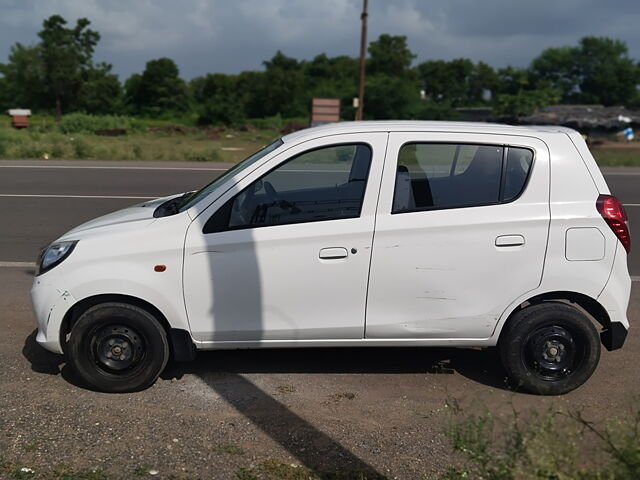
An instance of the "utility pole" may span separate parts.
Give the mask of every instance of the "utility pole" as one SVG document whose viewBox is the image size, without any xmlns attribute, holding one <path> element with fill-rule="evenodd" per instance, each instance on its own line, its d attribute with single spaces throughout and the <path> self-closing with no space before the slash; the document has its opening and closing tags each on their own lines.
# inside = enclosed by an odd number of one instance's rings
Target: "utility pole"
<svg viewBox="0 0 640 480">
<path fill-rule="evenodd" d="M 361 32 L 360 55 L 359 72 L 358 106 L 356 112 L 355 120 L 363 120 L 364 91 L 365 85 L 365 69 L 367 34 L 368 0 L 363 0 L 363 10 L 361 16 L 361 21 L 362 23 Z"/>
</svg>

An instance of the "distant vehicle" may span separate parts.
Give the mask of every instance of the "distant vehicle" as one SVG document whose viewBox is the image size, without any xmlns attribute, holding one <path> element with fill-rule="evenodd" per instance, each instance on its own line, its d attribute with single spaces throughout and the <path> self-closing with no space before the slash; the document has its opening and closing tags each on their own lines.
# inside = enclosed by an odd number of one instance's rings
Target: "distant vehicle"
<svg viewBox="0 0 640 480">
<path fill-rule="evenodd" d="M 579 133 L 562 127 L 517 127 L 487 124 L 432 122 L 358 122 L 326 125 L 289 134 L 240 163 L 200 190 L 142 203 L 85 223 L 62 236 L 41 253 L 31 294 L 39 327 L 37 341 L 51 352 L 64 353 L 79 376 L 95 389 L 111 392 L 141 390 L 153 384 L 170 359 L 192 360 L 197 350 L 284 347 L 397 346 L 498 347 L 505 368 L 515 387 L 539 394 L 563 394 L 585 383 L 599 362 L 601 343 L 610 351 L 623 346 L 629 325 L 626 314 L 632 285 L 626 264 L 630 241 L 627 219 L 621 202 L 613 196 Z"/>
</svg>

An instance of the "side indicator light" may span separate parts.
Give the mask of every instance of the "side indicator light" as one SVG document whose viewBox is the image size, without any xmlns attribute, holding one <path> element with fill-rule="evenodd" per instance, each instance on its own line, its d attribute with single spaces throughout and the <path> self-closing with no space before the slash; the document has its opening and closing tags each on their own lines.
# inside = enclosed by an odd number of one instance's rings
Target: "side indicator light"
<svg viewBox="0 0 640 480">
<path fill-rule="evenodd" d="M 166 265 L 155 265 L 154 267 L 154 271 L 157 272 L 164 272 L 166 269 L 167 268 Z"/>
</svg>

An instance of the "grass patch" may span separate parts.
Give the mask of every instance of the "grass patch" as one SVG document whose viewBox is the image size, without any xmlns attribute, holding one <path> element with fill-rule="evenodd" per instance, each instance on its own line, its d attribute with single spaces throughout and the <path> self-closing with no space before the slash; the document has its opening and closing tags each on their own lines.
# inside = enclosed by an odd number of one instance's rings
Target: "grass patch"
<svg viewBox="0 0 640 480">
<path fill-rule="evenodd" d="M 232 444 L 217 444 L 213 449 L 214 452 L 223 454 L 234 455 L 242 455 L 245 453 L 244 449 L 239 446 Z"/>
<path fill-rule="evenodd" d="M 616 167 L 623 166 L 640 167 L 640 148 L 637 150 L 631 149 L 627 150 L 619 149 L 595 149 L 595 148 L 590 151 L 600 166 L 607 166 Z"/>
<path fill-rule="evenodd" d="M 195 150 L 191 150 L 185 151 L 183 156 L 185 161 L 208 162 L 217 162 L 221 161 L 221 155 L 216 149 L 212 148 L 204 148 L 206 149 Z"/>
<path fill-rule="evenodd" d="M 146 466 L 140 466 L 135 469 L 134 470 L 134 475 L 140 477 L 144 476 L 148 474 L 150 470 L 150 467 Z"/>
<path fill-rule="evenodd" d="M 270 459 L 256 466 L 248 467 L 241 467 L 236 473 L 237 479 L 242 480 L 383 480 L 387 478 L 378 474 L 372 474 L 364 472 L 351 471 L 337 472 L 318 472 L 301 465 L 287 463 L 274 459 Z"/>
<path fill-rule="evenodd" d="M 247 157 L 279 137 L 280 133 L 275 129 L 256 131 L 224 131 L 186 127 L 176 131 L 169 129 L 135 131 L 123 136 L 112 137 L 96 135 L 92 133 L 64 133 L 53 128 L 15 130 L 0 123 L 0 159 L 49 159 L 179 161 L 215 162 L 236 163 Z"/>
<path fill-rule="evenodd" d="M 551 409 L 541 413 L 531 412 L 524 416 L 514 411 L 503 420 L 486 410 L 475 414 L 465 414 L 456 402 L 450 402 L 452 418 L 448 433 L 453 450 L 459 454 L 461 459 L 460 465 L 450 467 L 440 478 L 444 480 L 465 479 L 503 480 L 512 479 L 535 480 L 565 479 L 586 480 L 630 480 L 640 478 L 640 410 L 632 411 L 605 424 L 596 424 L 586 419 L 582 411 L 564 411 Z"/>
<path fill-rule="evenodd" d="M 50 478 L 64 480 L 108 480 L 108 477 L 105 471 L 101 469 L 89 470 L 76 470 L 66 465 L 61 465 L 44 474 L 46 478 Z"/>
<path fill-rule="evenodd" d="M 25 442 L 24 449 L 27 452 L 33 452 L 37 451 L 40 445 L 38 441 L 31 441 L 26 443 Z"/>
<path fill-rule="evenodd" d="M 357 396 L 357 394 L 353 392 L 341 392 L 333 394 L 332 394 L 327 397 L 330 402 L 337 403 L 343 400 L 354 400 Z"/>
<path fill-rule="evenodd" d="M 276 389 L 278 393 L 283 394 L 289 394 L 296 393 L 297 390 L 294 385 L 286 384 L 282 385 L 279 385 Z"/>
<path fill-rule="evenodd" d="M 11 480 L 23 480 L 28 479 L 32 480 L 39 479 L 76 480 L 108 480 L 107 475 L 103 469 L 87 470 L 76 470 L 65 464 L 61 464 L 52 468 L 42 470 L 25 466 L 15 462 L 10 462 L 0 457 L 0 478 Z"/>
</svg>

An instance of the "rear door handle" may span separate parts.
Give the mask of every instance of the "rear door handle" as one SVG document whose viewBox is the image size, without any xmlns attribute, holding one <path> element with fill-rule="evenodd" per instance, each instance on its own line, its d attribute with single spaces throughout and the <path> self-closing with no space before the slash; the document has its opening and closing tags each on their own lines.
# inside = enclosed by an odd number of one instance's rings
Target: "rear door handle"
<svg viewBox="0 0 640 480">
<path fill-rule="evenodd" d="M 321 249 L 319 254 L 319 258 L 324 259 L 339 259 L 348 257 L 348 252 L 346 248 L 336 247 L 334 248 L 325 248 Z"/>
<path fill-rule="evenodd" d="M 525 244 L 525 240 L 524 236 L 520 235 L 503 235 L 497 237 L 495 241 L 495 247 L 506 247 L 521 246 Z"/>
</svg>

